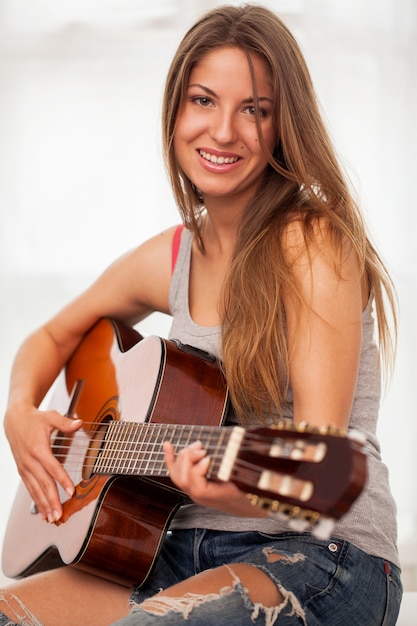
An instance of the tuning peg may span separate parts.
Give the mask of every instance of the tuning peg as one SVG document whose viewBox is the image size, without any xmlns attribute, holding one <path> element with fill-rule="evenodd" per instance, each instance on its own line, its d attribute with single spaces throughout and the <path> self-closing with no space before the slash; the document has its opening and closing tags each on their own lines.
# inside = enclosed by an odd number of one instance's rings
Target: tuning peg
<svg viewBox="0 0 417 626">
<path fill-rule="evenodd" d="M 290 518 L 288 521 L 288 527 L 296 532 L 306 532 L 307 530 L 310 526 L 310 524 L 309 520 L 300 518 Z"/>
<path fill-rule="evenodd" d="M 334 526 L 334 520 L 330 518 L 325 517 L 321 517 L 317 524 L 313 527 L 312 531 L 313 535 L 319 539 L 324 540 L 328 540 L 332 533 Z"/>
<path fill-rule="evenodd" d="M 361 444 L 364 445 L 366 444 L 366 436 L 361 432 L 357 430 L 351 430 L 347 433 L 348 438 Z"/>
</svg>

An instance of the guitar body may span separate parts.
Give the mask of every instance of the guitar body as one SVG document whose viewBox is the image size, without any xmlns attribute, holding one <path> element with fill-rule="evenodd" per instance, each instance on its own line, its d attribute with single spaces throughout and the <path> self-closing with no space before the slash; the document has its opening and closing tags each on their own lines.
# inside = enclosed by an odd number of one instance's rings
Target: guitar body
<svg viewBox="0 0 417 626">
<path fill-rule="evenodd" d="M 71 565 L 124 585 L 142 584 L 151 571 L 172 516 L 186 498 L 166 478 L 156 479 L 139 478 L 134 476 L 102 475 L 91 473 L 94 451 L 98 453 L 101 443 L 100 428 L 114 420 L 158 424 L 201 424 L 220 427 L 227 409 L 228 397 L 225 381 L 215 361 L 199 351 L 156 337 L 143 338 L 134 330 L 109 319 L 101 319 L 87 334 L 57 380 L 49 407 L 67 413 L 74 387 L 79 380 L 85 381 L 76 405 L 74 417 L 82 418 L 85 425 L 70 438 L 70 445 L 59 445 L 60 433 L 55 435 L 57 456 L 73 479 L 76 489 L 72 498 L 61 492 L 64 514 L 57 524 L 46 524 L 34 508 L 33 503 L 23 484 L 19 487 L 9 520 L 3 547 L 3 570 L 8 577 L 20 577 L 66 565 Z"/>
</svg>

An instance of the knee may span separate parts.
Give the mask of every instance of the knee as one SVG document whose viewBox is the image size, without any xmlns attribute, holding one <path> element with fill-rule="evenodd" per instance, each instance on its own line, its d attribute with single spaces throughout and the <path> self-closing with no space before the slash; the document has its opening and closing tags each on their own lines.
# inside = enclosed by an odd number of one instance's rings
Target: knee
<svg viewBox="0 0 417 626">
<path fill-rule="evenodd" d="M 0 589 L 0 626 L 18 626 L 22 624 L 29 626 L 42 626 L 41 622 L 39 621 L 16 595 L 6 589 Z"/>
</svg>

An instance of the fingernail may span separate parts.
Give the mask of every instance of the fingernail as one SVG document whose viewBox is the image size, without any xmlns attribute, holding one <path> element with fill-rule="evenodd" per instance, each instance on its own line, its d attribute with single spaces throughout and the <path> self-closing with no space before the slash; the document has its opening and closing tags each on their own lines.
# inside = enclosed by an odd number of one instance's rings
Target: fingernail
<svg viewBox="0 0 417 626">
<path fill-rule="evenodd" d="M 72 497 L 74 493 L 74 489 L 71 487 L 67 487 L 66 490 L 67 495 L 70 497 Z"/>
<path fill-rule="evenodd" d="M 202 442 L 199 440 L 196 441 L 189 445 L 189 448 L 194 449 L 201 449 L 202 447 Z"/>
<path fill-rule="evenodd" d="M 60 518 L 60 515 L 55 509 L 52 513 L 48 514 L 48 521 L 49 523 L 53 523 L 57 522 Z"/>
</svg>

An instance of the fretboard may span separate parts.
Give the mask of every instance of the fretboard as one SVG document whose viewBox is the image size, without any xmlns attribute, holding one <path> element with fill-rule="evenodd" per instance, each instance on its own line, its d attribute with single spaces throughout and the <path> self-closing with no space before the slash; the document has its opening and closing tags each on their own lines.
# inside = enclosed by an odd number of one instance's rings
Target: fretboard
<svg viewBox="0 0 417 626">
<path fill-rule="evenodd" d="M 114 421 L 109 423 L 101 451 L 94 465 L 94 473 L 101 474 L 112 474 L 132 475 L 152 477 L 167 477 L 168 473 L 164 460 L 163 443 L 167 441 L 171 442 L 176 452 L 199 439 L 211 460 L 207 478 L 215 479 L 218 475 L 226 454 L 226 449 L 235 428 L 222 428 L 206 426 L 170 424 L 137 423 L 133 422 Z"/>
</svg>

